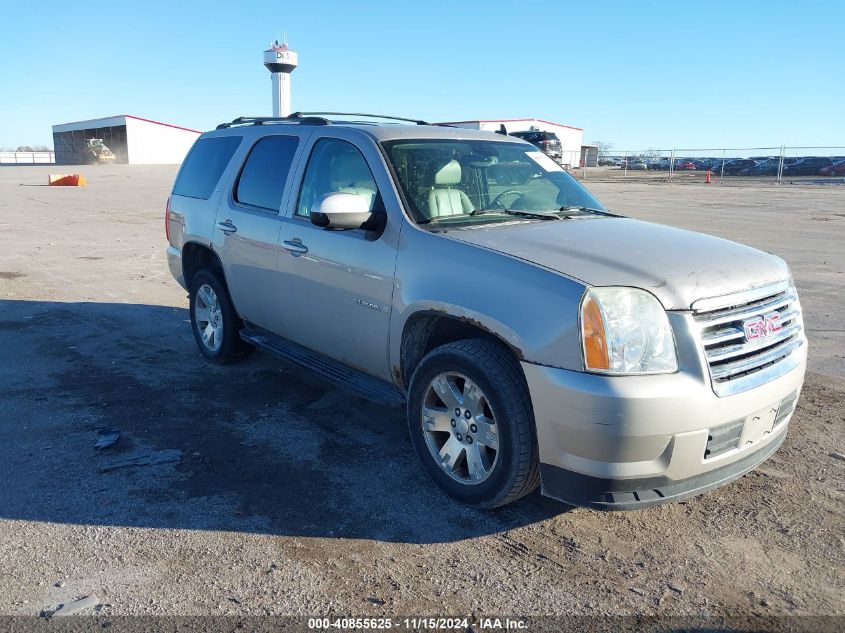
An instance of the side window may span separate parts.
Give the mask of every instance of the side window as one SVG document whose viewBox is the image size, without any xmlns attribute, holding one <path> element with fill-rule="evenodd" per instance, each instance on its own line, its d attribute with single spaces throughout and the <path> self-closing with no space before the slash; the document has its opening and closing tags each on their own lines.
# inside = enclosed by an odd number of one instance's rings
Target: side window
<svg viewBox="0 0 845 633">
<path fill-rule="evenodd" d="M 308 163 L 295 214 L 302 217 L 309 217 L 314 205 L 323 195 L 335 192 L 356 194 L 366 199 L 371 210 L 376 202 L 378 191 L 372 174 L 361 152 L 350 143 L 336 139 L 321 139 L 315 145 Z"/>
<path fill-rule="evenodd" d="M 202 199 L 209 199 L 221 175 L 243 138 L 239 136 L 221 136 L 223 137 L 200 138 L 194 145 L 187 156 L 181 168 L 173 189 L 173 194 L 183 196 Z"/>
<path fill-rule="evenodd" d="M 257 207 L 275 212 L 279 211 L 286 181 L 298 144 L 298 138 L 286 136 L 269 136 L 259 140 L 252 148 L 245 162 L 235 188 L 234 197 L 237 202 Z"/>
</svg>

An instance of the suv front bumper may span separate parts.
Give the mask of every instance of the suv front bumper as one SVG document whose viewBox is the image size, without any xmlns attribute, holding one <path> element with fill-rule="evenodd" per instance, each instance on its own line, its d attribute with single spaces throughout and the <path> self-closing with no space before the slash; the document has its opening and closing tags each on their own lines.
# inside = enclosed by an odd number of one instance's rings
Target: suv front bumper
<svg viewBox="0 0 845 633">
<path fill-rule="evenodd" d="M 794 352 L 799 362 L 793 370 L 759 387 L 732 396 L 716 397 L 709 378 L 681 372 L 675 374 L 643 376 L 606 376 L 522 363 L 532 399 L 537 429 L 543 494 L 568 503 L 606 509 L 636 509 L 699 494 L 740 477 L 773 454 L 783 441 L 805 376 L 807 344 Z M 723 437 L 728 437 L 736 446 L 726 446 Z"/>
</svg>

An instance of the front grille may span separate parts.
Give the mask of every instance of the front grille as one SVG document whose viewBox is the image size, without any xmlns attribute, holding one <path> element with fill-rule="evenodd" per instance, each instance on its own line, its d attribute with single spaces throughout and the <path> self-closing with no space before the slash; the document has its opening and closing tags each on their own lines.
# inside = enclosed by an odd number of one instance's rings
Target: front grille
<svg viewBox="0 0 845 633">
<path fill-rule="evenodd" d="M 694 310 L 693 317 L 698 325 L 716 395 L 727 395 L 755 387 L 777 376 L 768 377 L 764 372 L 769 368 L 775 367 L 803 344 L 801 308 L 793 285 L 779 284 L 770 288 L 737 294 L 735 304 L 729 296 L 719 301 L 720 307 L 703 310 Z M 775 313 L 779 314 L 780 330 L 752 341 L 746 339 L 744 321 L 757 317 L 762 317 Z"/>
</svg>

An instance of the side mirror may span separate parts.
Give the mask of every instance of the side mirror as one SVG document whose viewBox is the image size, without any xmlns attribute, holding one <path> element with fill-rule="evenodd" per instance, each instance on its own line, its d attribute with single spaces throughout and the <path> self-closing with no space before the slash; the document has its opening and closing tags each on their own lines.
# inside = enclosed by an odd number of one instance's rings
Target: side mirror
<svg viewBox="0 0 845 633">
<path fill-rule="evenodd" d="M 362 196 L 356 194 L 336 193 L 327 193 L 317 200 L 316 210 L 312 210 L 310 217 L 313 224 L 322 228 L 355 229 L 362 228 L 363 225 L 371 221 L 374 215 L 370 210 L 368 201 Z"/>
</svg>

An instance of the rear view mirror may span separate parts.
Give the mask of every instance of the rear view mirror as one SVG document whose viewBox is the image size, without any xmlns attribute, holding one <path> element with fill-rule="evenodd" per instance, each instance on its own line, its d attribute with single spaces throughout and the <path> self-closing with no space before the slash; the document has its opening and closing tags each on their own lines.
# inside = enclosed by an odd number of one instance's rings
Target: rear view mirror
<svg viewBox="0 0 845 633">
<path fill-rule="evenodd" d="M 328 193 L 317 200 L 316 210 L 312 210 L 310 217 L 313 224 L 322 228 L 356 229 L 369 222 L 373 217 L 368 200 L 358 194 L 342 193 Z"/>
</svg>

